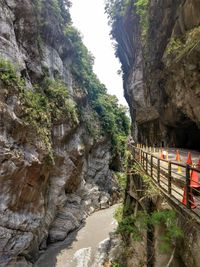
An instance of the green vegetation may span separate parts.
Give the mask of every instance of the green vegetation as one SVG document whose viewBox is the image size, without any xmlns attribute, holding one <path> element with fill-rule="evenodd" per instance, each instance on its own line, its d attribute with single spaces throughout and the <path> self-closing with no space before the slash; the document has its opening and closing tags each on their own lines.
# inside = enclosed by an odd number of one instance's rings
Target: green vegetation
<svg viewBox="0 0 200 267">
<path fill-rule="evenodd" d="M 125 215 L 126 213 L 124 209 L 128 210 L 128 207 L 124 207 L 120 206 L 115 213 L 115 218 L 118 222 L 118 227 L 116 232 L 122 236 L 125 241 L 129 235 L 134 241 L 141 241 L 145 232 L 149 226 L 159 226 L 164 228 L 163 235 L 159 236 L 160 252 L 163 253 L 168 251 L 173 244 L 176 238 L 180 238 L 184 235 L 181 230 L 177 225 L 177 218 L 176 213 L 172 210 L 167 210 L 155 211 L 150 214 L 148 214 L 144 211 L 137 212 L 137 215 Z"/>
<path fill-rule="evenodd" d="M 145 196 L 151 197 L 153 198 L 154 196 L 158 196 L 160 193 L 159 189 L 152 183 L 152 178 L 146 174 L 146 173 L 140 165 L 135 163 L 133 167 L 133 173 L 139 175 L 142 179 L 143 182 L 145 186 L 145 192 L 144 190 Z"/>
<path fill-rule="evenodd" d="M 37 85 L 34 90 L 35 91 L 25 90 L 25 88 L 21 94 L 21 100 L 24 106 L 24 117 L 25 121 L 31 125 L 36 131 L 48 149 L 53 161 L 52 147 L 51 140 L 51 131 L 53 122 L 64 118 L 64 119 L 68 118 L 70 122 L 72 122 L 75 126 L 78 122 L 78 117 L 75 103 L 69 98 L 66 86 L 60 81 L 56 81 L 47 79 L 42 84 L 43 91 L 41 91 L 41 88 Z"/>
<path fill-rule="evenodd" d="M 106 133 L 110 135 L 114 153 L 119 153 L 117 152 L 124 154 L 125 150 L 125 145 L 127 137 L 129 133 L 129 120 L 127 116 L 126 115 L 126 110 L 123 106 L 119 106 L 118 103 L 117 99 L 115 96 L 111 96 L 106 94 L 102 94 L 97 97 L 97 98 L 92 100 L 92 106 L 99 116 L 101 123 L 102 127 Z"/>
<path fill-rule="evenodd" d="M 119 187 L 121 191 L 125 191 L 126 187 L 127 179 L 126 173 L 122 172 L 115 172 L 115 175 L 117 179 Z"/>
<path fill-rule="evenodd" d="M 69 97 L 68 90 L 66 86 L 62 81 L 58 80 L 45 79 L 43 83 L 43 88 L 45 95 L 49 101 L 50 110 L 51 112 L 52 118 L 58 120 L 65 115 L 75 124 L 79 123 L 78 122 L 78 117 L 76 105 L 74 101 Z"/>
<path fill-rule="evenodd" d="M 1 70 L 0 77 L 7 86 L 18 87 L 20 92 L 21 100 L 24 106 L 24 117 L 25 121 L 33 126 L 50 151 L 51 145 L 51 135 L 50 130 L 53 121 L 66 117 L 76 125 L 78 122 L 78 117 L 75 103 L 69 97 L 67 88 L 60 80 L 51 80 L 47 78 L 39 85 L 36 85 L 33 91 L 25 89 L 25 85 L 24 80 L 20 78 L 12 64 L 6 60 L 0 59 L 0 68 Z M 129 120 L 126 115 L 126 110 L 123 106 L 119 106 L 116 97 L 107 94 L 105 86 L 101 84 L 94 74 L 92 72 L 92 65 L 93 61 L 89 53 L 79 37 L 76 39 L 71 31 L 71 41 L 75 42 L 75 50 L 77 55 L 73 70 L 79 84 L 87 94 L 89 103 L 93 111 L 94 118 L 90 120 L 85 119 L 86 126 L 89 132 L 96 138 L 101 135 L 109 135 L 111 139 L 113 147 L 113 154 L 120 153 L 124 153 L 126 138 L 129 132 Z M 100 131 L 96 121 L 100 121 L 101 131 Z M 74 31 L 76 36 L 77 31 Z M 78 47 L 82 47 L 82 50 Z"/>
<path fill-rule="evenodd" d="M 109 24 L 112 25 L 119 19 L 123 17 L 126 14 L 127 10 L 131 3 L 131 0 L 106 0 L 105 8 L 105 12 L 107 13 L 109 21 Z"/>
<path fill-rule="evenodd" d="M 132 214 L 128 215 L 125 215 L 128 211 L 130 207 L 124 206 L 125 207 L 120 206 L 116 211 L 115 214 L 115 218 L 118 222 L 118 227 L 116 231 L 116 233 L 121 234 L 125 241 L 127 238 L 127 236 L 129 236 L 135 241 L 140 241 L 142 238 L 143 233 L 146 228 L 147 230 L 148 220 L 148 215 L 144 212 L 138 212 L 136 216 Z"/>
<path fill-rule="evenodd" d="M 122 267 L 122 266 L 118 261 L 114 261 L 114 263 L 113 261 L 111 266 L 114 267 Z"/>
<path fill-rule="evenodd" d="M 74 86 L 82 90 L 82 94 L 87 95 L 88 103 L 93 110 L 94 116 L 88 122 L 85 115 L 82 116 L 83 108 L 80 109 L 80 114 L 90 134 L 96 139 L 101 136 L 107 135 L 111 138 L 113 155 L 119 154 L 123 154 L 125 150 L 125 144 L 127 136 L 129 132 L 129 120 L 126 115 L 127 110 L 118 104 L 116 97 L 108 95 L 105 86 L 101 83 L 93 72 L 94 58 L 83 43 L 81 35 L 77 29 L 72 24 L 69 13 L 70 1 L 65 0 L 49 0 L 45 5 L 49 6 L 49 11 L 56 15 L 60 24 L 60 28 L 63 32 L 63 42 L 70 46 L 72 61 L 72 71 L 74 78 Z M 99 132 L 99 125 L 95 126 L 95 121 L 100 120 L 101 130 Z M 129 1 L 125 1 L 125 5 L 123 4 L 124 8 L 127 6 Z M 36 0 L 39 1 L 41 6 L 41 0 Z M 40 12 L 43 14 L 44 10 Z"/>
<path fill-rule="evenodd" d="M 112 33 L 114 39 L 116 39 L 115 36 L 115 32 L 114 30 L 118 21 L 119 21 L 125 16 L 129 9 L 132 3 L 130 0 L 107 0 L 106 3 L 105 10 L 108 16 L 109 22 L 113 29 L 111 33 Z M 135 0 L 134 4 L 131 9 L 134 11 L 134 5 L 135 7 L 135 12 L 139 15 L 140 19 L 140 23 L 141 29 L 142 40 L 145 41 L 147 32 L 148 30 L 148 12 L 149 0 Z"/>
<path fill-rule="evenodd" d="M 122 221 L 123 217 L 123 210 L 124 208 L 122 204 L 120 205 L 116 208 L 114 215 L 115 220 L 116 219 L 118 223 Z"/>
<path fill-rule="evenodd" d="M 37 12 L 41 12 L 41 11 L 43 7 L 43 0 L 35 0 L 35 3 L 34 1 L 36 8 Z"/>
<path fill-rule="evenodd" d="M 24 82 L 19 76 L 17 73 L 16 69 L 12 63 L 11 62 L 0 57 L 0 79 L 8 86 L 16 86 L 16 84 L 21 91 L 24 86 Z"/>
<path fill-rule="evenodd" d="M 145 41 L 147 32 L 148 30 L 148 12 L 149 0 L 136 0 L 135 2 L 136 12 L 140 17 L 140 24 L 141 28 L 142 40 Z"/>
<path fill-rule="evenodd" d="M 34 127 L 39 135 L 50 150 L 51 146 L 51 128 L 53 121 L 64 118 L 68 118 L 70 122 L 74 125 L 78 123 L 78 110 L 80 115 L 88 131 L 95 139 L 103 136 L 107 136 L 111 139 L 113 156 L 119 155 L 124 153 L 125 149 L 126 138 L 129 133 L 129 128 L 130 122 L 126 115 L 127 110 L 118 104 L 116 97 L 108 95 L 105 86 L 101 83 L 93 72 L 93 67 L 94 59 L 83 43 L 80 33 L 73 27 L 69 13 L 70 1 L 66 0 L 35 0 L 34 2 L 38 11 L 38 22 L 42 29 L 38 38 L 41 42 L 44 34 L 45 36 L 45 27 L 51 27 L 46 24 L 45 18 L 49 17 L 52 12 L 52 19 L 54 15 L 57 19 L 56 29 L 58 29 L 58 34 L 62 35 L 63 46 L 71 49 L 72 70 L 74 85 L 73 83 L 74 90 L 81 90 L 82 94 L 87 97 L 87 104 L 93 112 L 92 119 L 88 121 L 86 116 L 80 114 L 85 107 L 81 107 L 77 110 L 76 106 L 73 100 L 69 97 L 67 88 L 63 82 L 59 80 L 50 80 L 45 72 L 46 78 L 38 84 L 35 84 L 32 90 L 26 89 L 25 82 L 17 73 L 12 64 L 6 61 L 0 60 L 0 66 L 2 70 L 0 74 L 0 78 L 4 81 L 7 86 L 20 89 L 20 97 L 23 104 L 24 110 L 23 118 L 26 122 Z"/>
<path fill-rule="evenodd" d="M 93 72 L 93 67 L 94 59 L 93 57 L 84 45 L 80 34 L 72 25 L 68 25 L 65 29 L 65 35 L 69 40 L 73 46 L 73 64 L 72 68 L 75 78 L 76 82 L 81 89 L 87 94 L 88 102 L 93 110 L 97 115 L 101 124 L 102 130 L 102 135 L 110 135 L 113 149 L 113 154 L 120 153 L 124 154 L 125 148 L 125 144 L 129 131 L 130 123 L 128 118 L 126 115 L 127 109 L 119 105 L 116 97 L 107 94 L 105 86 L 101 83 Z M 85 122 L 88 129 L 92 132 L 93 125 L 91 125 L 87 122 Z"/>
<path fill-rule="evenodd" d="M 173 37 L 168 44 L 168 45 L 166 49 L 166 52 L 169 56 L 169 54 L 173 54 L 176 50 L 178 51 L 182 46 L 183 44 L 180 39 L 176 37 L 177 38 Z"/>
<path fill-rule="evenodd" d="M 46 25 L 45 18 L 43 15 L 46 10 L 46 9 L 54 15 L 55 15 L 58 23 L 63 26 L 72 21 L 70 16 L 69 9 L 71 6 L 71 2 L 68 0 L 50 0 L 46 1 L 42 0 L 33 0 L 34 3 L 38 13 L 38 20 L 40 23 L 40 25 Z"/>
<path fill-rule="evenodd" d="M 29 90 L 25 88 L 25 83 L 23 79 L 18 75 L 14 66 L 8 61 L 0 58 L 0 78 L 8 88 L 17 88 L 18 90 L 19 96 L 23 105 L 23 112 L 22 119 L 27 123 L 33 127 L 49 151 L 50 157 L 53 161 L 52 147 L 51 140 L 51 130 L 53 121 L 58 120 L 62 118 L 68 118 L 75 126 L 78 122 L 78 118 L 76 106 L 73 100 L 69 98 L 68 91 L 65 85 L 61 81 L 57 80 L 45 79 L 41 85 L 35 85 L 34 90 Z"/>
<path fill-rule="evenodd" d="M 177 225 L 177 218 L 176 213 L 172 210 L 162 210 L 160 211 L 154 211 L 151 215 L 149 219 L 149 223 L 155 226 L 156 225 L 163 227 L 164 226 L 165 227 L 165 231 L 164 234 L 158 237 L 160 242 L 159 241 L 160 247 L 160 251 L 163 252 L 167 252 L 170 248 L 171 246 L 174 242 L 176 238 L 180 238 L 183 237 L 183 233 L 181 229 Z"/>
<path fill-rule="evenodd" d="M 186 33 L 185 36 L 180 39 L 179 37 L 172 37 L 169 42 L 167 47 L 166 50 L 165 56 L 169 57 L 170 56 L 173 60 L 173 62 L 178 62 L 182 59 L 186 57 L 190 56 L 191 52 L 199 45 L 200 41 L 200 26 L 199 26 L 197 27 L 196 27 Z"/>
<path fill-rule="evenodd" d="M 181 230 L 177 225 L 177 217 L 176 213 L 172 210 L 156 210 L 148 214 L 145 210 L 139 210 L 135 211 L 135 206 L 133 206 L 129 203 L 130 204 L 121 205 L 116 209 L 115 214 L 115 218 L 118 222 L 118 227 L 116 232 L 121 235 L 125 243 L 130 236 L 133 241 L 142 241 L 144 234 L 147 229 L 153 227 L 158 226 L 163 229 L 163 234 L 157 237 L 159 242 L 160 250 L 161 253 L 166 252 L 171 248 L 176 238 L 180 238 L 184 235 Z M 135 164 L 133 168 L 133 172 L 137 175 L 141 177 L 143 181 L 145 186 L 143 189 L 143 198 L 146 197 L 150 198 L 157 197 L 160 193 L 157 188 L 156 189 L 151 180 L 147 175 L 142 172 L 142 168 L 140 166 Z"/>
<path fill-rule="evenodd" d="M 79 112 L 81 120 L 82 121 L 84 122 L 84 125 L 86 129 L 88 134 L 96 141 L 98 141 L 102 136 L 102 131 L 101 126 L 98 115 L 97 113 L 93 111 L 91 107 L 87 106 L 88 107 L 79 107 Z"/>
<path fill-rule="evenodd" d="M 67 118 L 76 125 L 78 122 L 78 118 L 75 103 L 68 97 L 67 88 L 63 83 L 59 81 L 55 81 L 47 79 L 43 85 L 43 91 L 42 93 L 38 86 L 35 87 L 35 91 L 24 90 L 21 96 L 21 99 L 25 108 L 25 115 L 24 117 L 26 122 L 30 123 L 41 137 L 44 142 L 50 150 L 51 136 L 51 127 L 54 120 L 59 120 L 64 117 Z"/>
</svg>

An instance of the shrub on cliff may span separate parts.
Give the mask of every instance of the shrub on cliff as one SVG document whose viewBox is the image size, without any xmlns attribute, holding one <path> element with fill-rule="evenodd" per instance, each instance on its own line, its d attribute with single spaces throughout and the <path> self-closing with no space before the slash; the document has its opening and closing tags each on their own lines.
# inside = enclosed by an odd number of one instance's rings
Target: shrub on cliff
<svg viewBox="0 0 200 267">
<path fill-rule="evenodd" d="M 80 33 L 73 27 L 69 13 L 70 2 L 66 0 L 50 0 L 46 1 L 40 0 L 33 1 L 38 7 L 38 23 L 42 30 L 38 36 L 41 42 L 50 42 L 53 47 L 57 45 L 56 38 L 63 41 L 63 50 L 70 50 L 70 56 L 72 64 L 70 66 L 73 77 L 74 88 L 78 87 L 86 97 L 87 105 L 89 105 L 95 115 L 94 116 L 100 122 L 101 128 L 100 136 L 108 136 L 112 144 L 112 151 L 114 156 L 124 153 L 126 138 L 129 132 L 129 120 L 126 115 L 126 109 L 118 104 L 116 97 L 108 95 L 106 88 L 99 80 L 93 71 L 94 58 L 83 43 Z M 34 85 L 33 90 L 26 90 L 24 80 L 17 75 L 13 65 L 6 61 L 2 63 L 6 70 L 0 77 L 9 85 L 13 83 L 20 89 L 22 102 L 24 107 L 24 118 L 28 123 L 32 124 L 48 146 L 51 147 L 51 135 L 50 128 L 54 120 L 59 120 L 63 115 L 70 119 L 69 121 L 75 124 L 79 123 L 75 102 L 69 97 L 66 85 L 60 80 L 50 80 L 48 77 Z M 52 16 L 54 24 L 48 24 L 48 18 L 50 21 Z M 96 127 L 92 125 L 86 128 L 91 129 Z M 87 126 L 92 122 L 84 122 Z M 50 41 L 49 36 L 53 37 Z"/>
<path fill-rule="evenodd" d="M 93 72 L 94 59 L 83 43 L 80 33 L 70 24 L 65 29 L 65 35 L 71 43 L 73 47 L 73 63 L 72 70 L 77 82 L 82 89 L 87 95 L 88 102 L 93 109 L 97 114 L 102 127 L 102 133 L 110 136 L 112 144 L 113 149 L 112 150 L 113 154 L 123 154 L 125 149 L 125 145 L 126 139 L 129 133 L 130 122 L 126 114 L 127 111 L 125 107 L 119 105 L 116 97 L 108 94 L 105 86 L 101 83 Z"/>
<path fill-rule="evenodd" d="M 27 88 L 24 80 L 17 72 L 15 67 L 12 63 L 7 60 L 0 58 L 0 80 L 9 88 L 9 92 L 12 89 L 18 90 L 18 94 L 21 101 L 22 105 L 21 119 L 27 124 L 31 126 L 37 133 L 41 140 L 45 145 L 50 154 L 50 158 L 53 160 L 51 137 L 51 131 L 53 122 L 64 118 L 68 118 L 70 123 L 77 126 L 78 120 L 78 115 L 76 105 L 75 103 L 69 96 L 68 90 L 66 86 L 62 81 L 58 80 L 52 80 L 48 78 L 44 79 L 41 84 L 35 84 L 33 89 Z"/>
</svg>

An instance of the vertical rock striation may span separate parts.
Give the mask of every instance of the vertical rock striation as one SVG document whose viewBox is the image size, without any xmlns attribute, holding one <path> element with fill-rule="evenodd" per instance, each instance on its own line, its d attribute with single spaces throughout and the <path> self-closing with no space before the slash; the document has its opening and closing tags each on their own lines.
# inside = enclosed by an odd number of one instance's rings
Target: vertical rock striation
<svg viewBox="0 0 200 267">
<path fill-rule="evenodd" d="M 199 2 L 195 0 L 177 1 L 139 1 L 133 1 L 115 1 L 115 4 L 109 6 L 115 11 L 110 13 L 109 7 L 107 10 L 112 24 L 112 36 L 117 42 L 116 54 L 120 59 L 124 76 L 124 86 L 125 96 L 129 104 L 134 128 L 133 131 L 139 142 L 146 143 L 150 145 L 158 144 L 162 142 L 168 145 L 174 145 L 178 147 L 199 148 L 199 129 L 200 116 L 199 106 L 200 100 L 199 79 L 199 25 L 200 21 L 199 10 Z"/>
<path fill-rule="evenodd" d="M 120 59 L 123 73 L 124 93 L 130 108 L 132 121 L 132 133 L 136 141 L 150 146 L 157 145 L 164 145 L 187 148 L 200 149 L 200 77 L 199 73 L 200 39 L 200 3 L 196 0 L 158 0 L 136 0 L 130 1 L 116 0 L 107 2 L 106 9 L 112 29 L 111 34 L 116 42 L 116 56 Z M 199 224 L 195 225 L 186 219 L 185 214 L 177 214 L 173 225 L 178 225 L 183 233 L 184 238 L 172 238 L 172 247 L 166 252 L 161 254 L 162 241 L 170 238 L 166 233 L 167 225 L 163 220 L 160 225 L 151 223 L 144 229 L 141 225 L 140 213 L 151 217 L 155 214 L 159 216 L 175 208 L 156 189 L 151 196 L 151 187 L 145 185 L 149 177 L 136 165 L 131 162 L 124 205 L 123 218 L 121 225 L 122 238 L 124 242 L 121 251 L 118 246 L 114 258 L 121 262 L 126 262 L 126 266 L 154 266 L 158 267 L 169 266 L 199 266 L 198 257 L 195 253 L 199 248 Z M 140 243 L 133 239 L 137 239 L 137 226 L 145 231 Z"/>
<path fill-rule="evenodd" d="M 71 29 L 71 22 L 68 9 L 69 1 L 11 0 L 0 0 L 0 186 L 0 266 L 31 266 L 38 256 L 39 249 L 44 249 L 48 243 L 65 239 L 68 233 L 78 227 L 87 215 L 97 209 L 104 208 L 112 203 L 112 192 L 118 189 L 110 166 L 113 156 L 111 146 L 111 137 L 103 131 L 101 121 L 90 102 L 90 97 L 87 91 L 87 83 L 83 89 L 75 72 L 75 54 L 81 53 L 74 45 L 73 40 L 69 38 L 71 32 L 69 30 L 65 35 L 64 25 Z M 99 88 L 103 86 L 99 84 Z"/>
</svg>

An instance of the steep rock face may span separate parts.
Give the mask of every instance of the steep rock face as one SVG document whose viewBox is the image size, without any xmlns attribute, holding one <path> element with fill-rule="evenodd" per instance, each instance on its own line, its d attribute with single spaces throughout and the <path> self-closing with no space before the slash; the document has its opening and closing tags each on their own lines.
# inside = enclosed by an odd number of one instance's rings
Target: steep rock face
<svg viewBox="0 0 200 267">
<path fill-rule="evenodd" d="M 138 1 L 131 1 L 126 9 L 125 15 L 121 15 L 115 18 L 112 31 L 113 37 L 118 41 L 117 54 L 121 61 L 124 74 L 124 85 L 125 95 L 130 106 L 133 123 L 135 136 L 139 142 L 148 143 L 149 145 L 158 144 L 162 142 L 166 144 L 192 148 L 199 148 L 199 124 L 200 120 L 199 113 L 200 94 L 199 85 L 199 25 L 200 21 L 199 10 L 199 2 L 194 0 L 176 1 L 166 0 L 168 1 L 149 1 L 148 7 L 143 6 L 144 15 L 140 16 L 134 3 Z M 144 24 L 145 17 L 147 18 Z"/>
<path fill-rule="evenodd" d="M 117 42 L 116 54 L 122 63 L 125 96 L 130 107 L 133 126 L 133 135 L 138 142 L 150 145 L 173 145 L 177 147 L 185 147 L 199 149 L 200 127 L 199 129 L 200 115 L 199 109 L 200 104 L 199 47 L 199 25 L 200 21 L 199 6 L 199 1 L 194 0 L 176 1 L 166 0 L 156 1 L 152 0 L 146 1 L 116 1 L 110 4 L 111 10 L 108 9 L 108 14 L 112 24 L 112 36 Z M 163 231 L 163 225 L 153 225 L 149 232 L 150 244 L 147 237 L 143 240 L 146 246 L 145 251 L 141 249 L 140 262 L 137 262 L 138 258 L 137 251 L 133 251 L 137 246 L 137 242 L 125 244 L 125 251 L 131 250 L 131 256 L 126 254 L 127 266 L 142 266 L 142 260 L 147 259 L 146 266 L 166 266 L 198 266 L 198 256 L 194 256 L 199 247 L 199 227 L 192 224 L 190 220 L 186 221 L 186 214 L 177 214 L 176 222 L 183 232 L 184 237 L 174 241 L 172 250 L 162 254 L 160 250 Z M 152 200 L 149 190 L 142 188 L 142 182 L 138 183 L 137 175 L 129 176 L 125 204 L 128 203 L 128 210 L 136 219 L 136 225 L 140 221 L 137 217 L 139 209 L 147 211 L 148 215 L 155 211 L 160 212 L 164 209 L 176 209 L 168 205 L 168 201 L 157 192 L 157 197 Z M 141 173 L 141 181 L 145 182 L 145 175 Z M 143 192 L 145 197 L 138 195 Z M 129 258 L 132 265 L 128 265 Z M 146 197 L 146 203 L 142 203 Z"/>
<path fill-rule="evenodd" d="M 0 175 L 1 182 L 0 193 L 0 233 L 1 237 L 0 244 L 0 266 L 29 266 L 37 258 L 39 248 L 45 248 L 47 243 L 64 239 L 70 231 L 78 227 L 87 215 L 97 209 L 107 207 L 112 201 L 112 193 L 116 188 L 116 184 L 109 166 L 111 159 L 111 144 L 108 137 L 101 135 L 97 138 L 90 135 L 78 116 L 62 116 L 53 122 L 48 136 L 50 144 L 45 143 L 34 127 L 34 119 L 29 122 L 24 120 L 24 99 L 20 96 L 19 87 L 9 83 L 9 78 L 17 80 L 13 77 L 1 76 L 0 87 Z M 73 50 L 70 42 L 63 42 L 63 36 L 58 20 L 50 7 L 51 3 L 46 0 L 44 9 L 40 9 L 40 1 L 22 0 L 24 1 L 2 0 L 0 4 L 0 51 L 1 59 L 7 59 L 15 65 L 18 73 L 25 81 L 27 90 L 33 90 L 34 84 L 42 82 L 46 76 L 54 79 L 58 77 L 64 81 L 70 92 L 72 98 L 67 101 L 75 106 L 75 100 L 85 108 L 89 121 L 93 117 L 91 109 L 88 105 L 84 94 L 79 93 L 71 71 Z M 92 127 L 101 127 L 97 119 Z M 7 71 L 7 67 L 0 69 L 2 74 Z M 53 155 L 53 163 L 50 155 L 49 144 Z M 39 10 L 43 16 L 38 18 Z"/>
</svg>

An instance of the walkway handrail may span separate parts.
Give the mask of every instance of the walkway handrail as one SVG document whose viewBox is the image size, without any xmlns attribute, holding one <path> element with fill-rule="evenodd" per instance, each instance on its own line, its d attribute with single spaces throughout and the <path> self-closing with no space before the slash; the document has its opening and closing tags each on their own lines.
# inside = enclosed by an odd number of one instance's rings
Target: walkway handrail
<svg viewBox="0 0 200 267">
<path fill-rule="evenodd" d="M 199 183 L 200 170 L 187 164 L 166 159 L 162 159 L 155 155 L 140 148 L 133 146 L 131 146 L 132 153 L 135 161 L 141 164 L 146 174 L 150 176 L 155 184 L 173 200 L 179 203 L 182 207 L 189 210 L 200 218 L 200 207 L 198 206 L 198 202 L 200 206 L 200 181 Z"/>
</svg>

